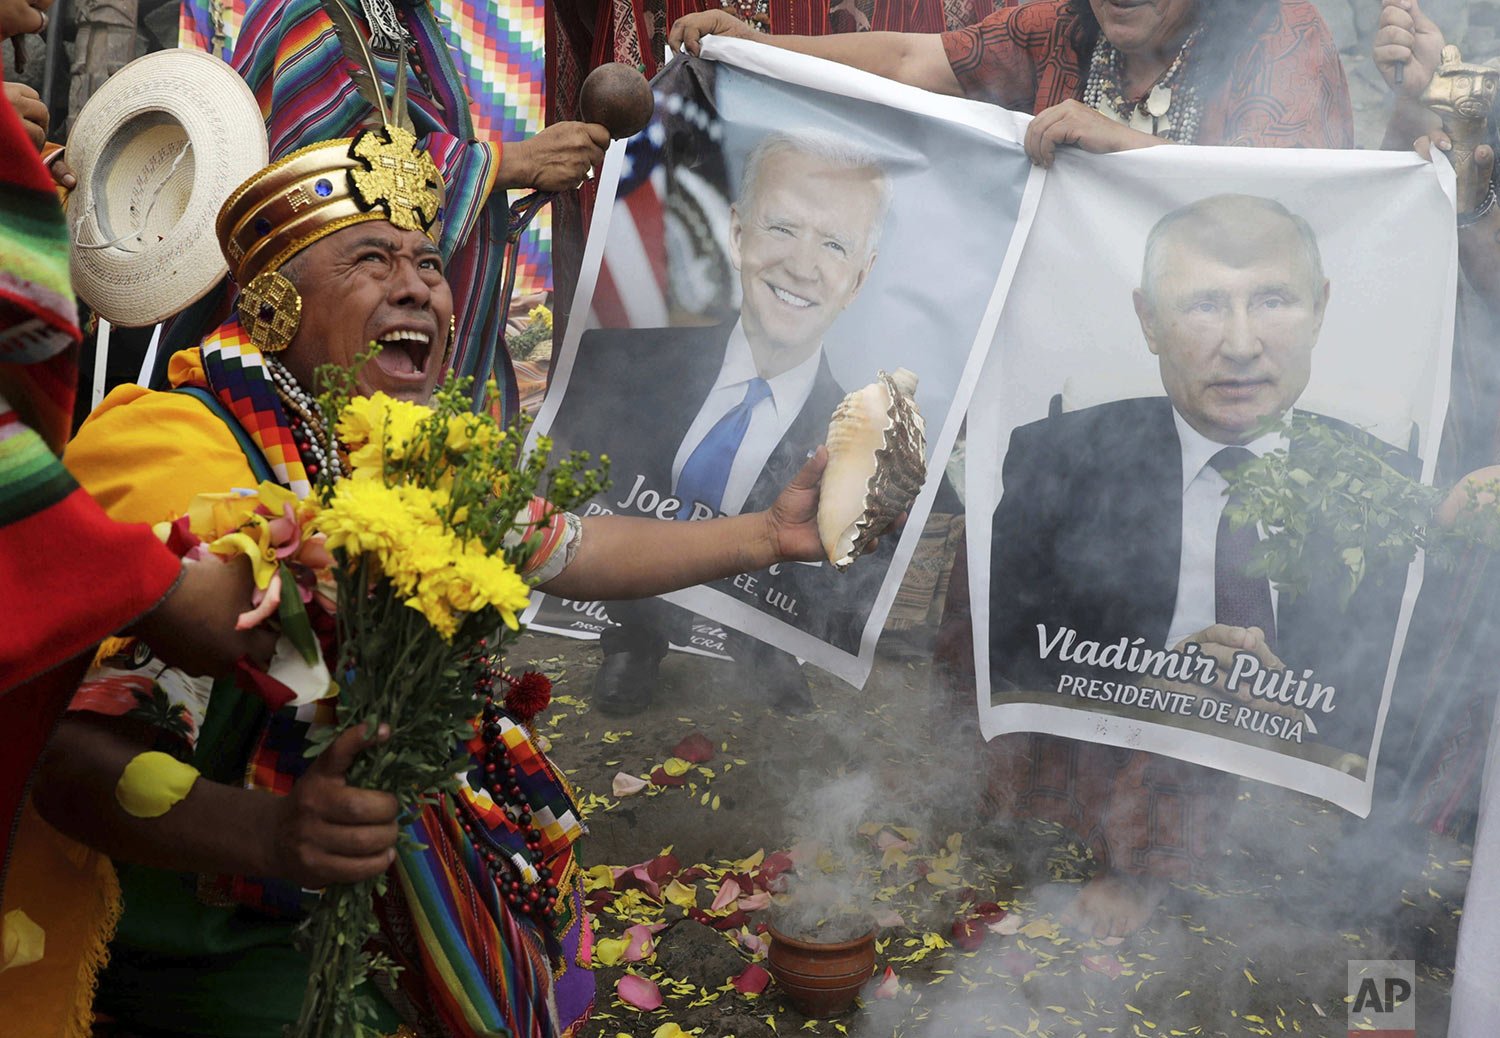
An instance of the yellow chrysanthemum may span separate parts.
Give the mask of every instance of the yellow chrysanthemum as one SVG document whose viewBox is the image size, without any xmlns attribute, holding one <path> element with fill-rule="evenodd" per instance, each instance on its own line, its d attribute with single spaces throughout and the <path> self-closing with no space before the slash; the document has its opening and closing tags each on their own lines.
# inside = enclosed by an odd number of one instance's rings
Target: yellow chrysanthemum
<svg viewBox="0 0 1500 1038">
<path fill-rule="evenodd" d="M 473 449 L 485 450 L 496 442 L 497 428 L 493 420 L 481 415 L 466 414 L 451 416 L 447 422 L 447 435 L 445 446 L 450 453 L 461 454 Z"/>
<path fill-rule="evenodd" d="M 371 480 L 342 480 L 337 484 L 330 500 L 316 519 L 316 529 L 327 535 L 327 547 L 331 550 L 342 550 L 351 556 L 375 555 L 384 569 L 387 560 L 397 547 L 414 537 L 423 524 L 409 508 L 404 488 L 387 487 L 382 482 Z"/>
<path fill-rule="evenodd" d="M 476 599 L 496 609 L 508 627 L 514 630 L 518 627 L 517 614 L 525 609 L 529 601 L 529 587 L 513 567 L 498 555 L 486 555 L 477 549 L 466 553 L 459 559 L 455 579 L 468 585 Z"/>
<path fill-rule="evenodd" d="M 405 458 L 411 445 L 417 441 L 423 422 L 432 418 L 434 412 L 425 406 L 376 393 L 369 396 L 350 400 L 337 423 L 337 434 L 350 451 L 350 462 L 355 478 L 367 478 L 370 471 L 380 471 L 386 459 L 400 460 Z"/>
</svg>

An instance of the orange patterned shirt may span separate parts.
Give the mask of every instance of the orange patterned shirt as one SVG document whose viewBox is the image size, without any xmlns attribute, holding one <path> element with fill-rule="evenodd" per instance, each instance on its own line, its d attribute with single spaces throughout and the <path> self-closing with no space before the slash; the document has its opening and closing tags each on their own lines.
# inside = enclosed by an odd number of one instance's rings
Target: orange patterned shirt
<svg viewBox="0 0 1500 1038">
<path fill-rule="evenodd" d="M 1332 37 L 1315 7 L 1306 0 L 1283 0 L 1255 19 L 1253 39 L 1238 55 L 1216 92 L 1207 97 L 1197 144 L 1285 147 L 1348 148 L 1353 146 L 1352 110 L 1345 77 Z M 1070 40 L 1078 20 L 1065 0 L 1038 0 L 1001 9 L 973 26 L 942 35 L 946 55 L 966 96 L 1036 114 L 1069 98 L 1081 100 L 1090 57 L 1077 52 Z"/>
</svg>

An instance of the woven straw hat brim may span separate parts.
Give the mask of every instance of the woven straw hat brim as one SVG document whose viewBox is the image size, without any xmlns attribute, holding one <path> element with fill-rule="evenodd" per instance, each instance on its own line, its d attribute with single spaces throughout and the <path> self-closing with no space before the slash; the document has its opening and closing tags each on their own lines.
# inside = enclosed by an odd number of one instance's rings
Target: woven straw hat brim
<svg viewBox="0 0 1500 1038">
<path fill-rule="evenodd" d="M 224 61 L 202 52 L 176 49 L 156 52 L 133 61 L 107 80 L 80 113 L 67 142 L 67 155 L 79 182 L 68 203 L 73 289 L 99 314 L 114 324 L 129 327 L 149 326 L 183 310 L 208 292 L 228 271 L 213 225 L 220 206 L 241 183 L 268 163 L 267 133 L 258 105 L 244 80 Z"/>
</svg>

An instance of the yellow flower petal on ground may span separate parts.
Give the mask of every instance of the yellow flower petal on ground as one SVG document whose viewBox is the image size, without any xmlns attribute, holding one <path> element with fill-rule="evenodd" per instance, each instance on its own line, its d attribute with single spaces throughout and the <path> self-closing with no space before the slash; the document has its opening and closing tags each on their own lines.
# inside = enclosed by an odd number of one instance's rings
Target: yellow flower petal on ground
<svg viewBox="0 0 1500 1038">
<path fill-rule="evenodd" d="M 676 1022 L 669 1022 L 659 1026 L 653 1033 L 652 1038 L 690 1038 L 698 1031 L 684 1031 Z"/>
<path fill-rule="evenodd" d="M 195 768 L 159 751 L 150 751 L 136 756 L 127 764 L 116 785 L 115 792 L 116 799 L 125 811 L 135 817 L 152 818 L 161 816 L 186 797 L 199 776 Z"/>
<path fill-rule="evenodd" d="M 938 887 L 949 888 L 961 885 L 963 881 L 961 877 L 949 871 L 939 868 L 929 872 L 925 878 L 928 883 Z"/>
<path fill-rule="evenodd" d="M 755 869 L 763 862 L 765 855 L 764 849 L 762 847 L 748 857 L 733 862 L 736 871 L 749 871 Z"/>
<path fill-rule="evenodd" d="M 1057 936 L 1060 931 L 1057 925 L 1045 919 L 1039 919 L 1020 927 L 1019 933 L 1023 936 L 1033 939 L 1053 938 Z"/>
<path fill-rule="evenodd" d="M 885 849 L 882 855 L 881 865 L 882 869 L 898 866 L 905 866 L 909 861 L 909 856 L 900 845 L 893 845 Z"/>
<path fill-rule="evenodd" d="M 661 766 L 665 773 L 672 777 L 679 777 L 685 774 L 694 766 L 689 762 L 683 759 L 675 757 L 670 757 Z"/>
<path fill-rule="evenodd" d="M 664 897 L 670 902 L 684 908 L 691 908 L 696 906 L 696 887 L 684 885 L 674 878 L 663 891 Z"/>
<path fill-rule="evenodd" d="M 16 967 L 20 967 L 39 961 L 45 953 L 45 931 L 22 910 L 14 909 L 5 913 L 0 922 L 0 972 Z"/>
<path fill-rule="evenodd" d="M 614 886 L 613 874 L 609 866 L 600 864 L 587 869 L 583 873 L 586 891 L 605 890 L 611 890 Z"/>
<path fill-rule="evenodd" d="M 594 944 L 594 956 L 598 963 L 607 966 L 616 966 L 621 962 L 629 943 L 626 939 L 618 938 L 601 938 Z"/>
</svg>

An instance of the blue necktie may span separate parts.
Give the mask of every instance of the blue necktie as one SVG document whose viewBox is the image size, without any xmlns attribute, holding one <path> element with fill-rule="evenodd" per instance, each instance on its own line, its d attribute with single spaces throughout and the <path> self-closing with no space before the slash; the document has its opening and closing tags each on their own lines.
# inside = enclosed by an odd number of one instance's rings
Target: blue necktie
<svg viewBox="0 0 1500 1038">
<path fill-rule="evenodd" d="M 712 427 L 685 462 L 677 482 L 676 496 L 683 502 L 676 518 L 683 519 L 690 517 L 695 501 L 718 513 L 720 508 L 732 465 L 749 426 L 754 408 L 771 393 L 767 380 L 757 377 L 749 381 L 744 398 Z"/>
</svg>

